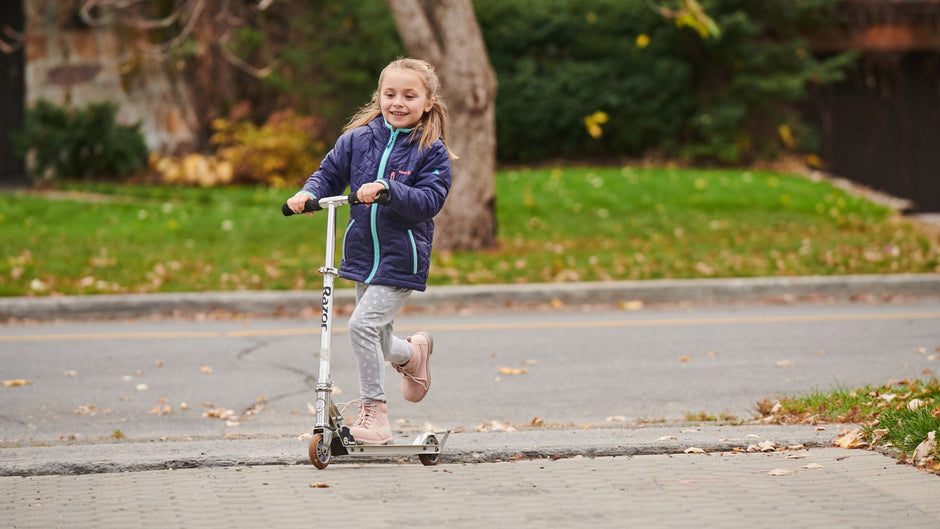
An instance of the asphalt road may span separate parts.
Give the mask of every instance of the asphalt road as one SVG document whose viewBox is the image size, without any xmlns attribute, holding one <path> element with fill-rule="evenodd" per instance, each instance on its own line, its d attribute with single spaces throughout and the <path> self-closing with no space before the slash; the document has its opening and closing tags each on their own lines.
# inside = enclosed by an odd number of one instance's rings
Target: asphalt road
<svg viewBox="0 0 940 529">
<path fill-rule="evenodd" d="M 570 307 L 537 311 L 486 311 L 457 314 L 405 314 L 396 321 L 399 335 L 427 329 L 435 336 L 431 392 L 421 404 L 407 403 L 400 397 L 397 373 L 387 370 L 390 415 L 395 429 L 407 432 L 428 428 L 484 429 L 539 420 L 546 424 L 597 425 L 644 420 L 680 420 L 690 414 L 751 416 L 759 399 L 843 386 L 884 383 L 940 371 L 940 300 L 924 300 L 890 304 L 840 303 L 667 307 L 612 311 L 583 311 Z M 89 440 L 120 434 L 132 439 L 146 439 L 306 433 L 314 423 L 307 406 L 312 401 L 319 337 L 311 319 L 240 319 L 196 321 L 176 319 L 40 323 L 0 326 L 0 381 L 27 380 L 27 385 L 0 388 L 0 443 L 53 442 L 74 437 Z M 334 380 L 341 391 L 338 402 L 357 398 L 355 364 L 340 315 L 334 342 Z"/>
</svg>

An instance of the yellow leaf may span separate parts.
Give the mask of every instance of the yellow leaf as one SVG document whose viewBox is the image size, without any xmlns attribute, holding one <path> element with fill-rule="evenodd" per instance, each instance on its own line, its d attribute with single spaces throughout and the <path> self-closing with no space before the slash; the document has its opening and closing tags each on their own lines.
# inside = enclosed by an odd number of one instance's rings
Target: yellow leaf
<svg viewBox="0 0 940 529">
<path fill-rule="evenodd" d="M 855 429 L 846 433 L 840 437 L 836 443 L 839 447 L 848 449 L 859 448 L 863 447 L 865 444 L 862 432 L 860 428 Z"/>
<path fill-rule="evenodd" d="M 499 367 L 499 373 L 505 375 L 519 375 L 527 373 L 529 369 L 521 368 Z"/>
<path fill-rule="evenodd" d="M 650 42 L 649 36 L 645 34 L 639 34 L 636 39 L 636 46 L 642 49 L 648 46 Z"/>
<path fill-rule="evenodd" d="M 30 380 L 20 379 L 16 379 L 14 380 L 10 380 L 2 381 L 2 387 L 12 387 L 25 386 L 31 384 Z"/>
</svg>

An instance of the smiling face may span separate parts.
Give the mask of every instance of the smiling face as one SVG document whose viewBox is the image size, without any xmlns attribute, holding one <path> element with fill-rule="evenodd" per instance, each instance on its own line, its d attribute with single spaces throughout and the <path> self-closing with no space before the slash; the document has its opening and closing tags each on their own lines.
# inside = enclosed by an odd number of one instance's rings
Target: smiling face
<svg viewBox="0 0 940 529">
<path fill-rule="evenodd" d="M 434 100 L 428 97 L 428 91 L 419 75 L 409 70 L 393 68 L 386 71 L 382 78 L 379 91 L 379 98 L 381 111 L 384 118 L 393 128 L 411 128 L 417 125 L 423 115 L 433 107 Z"/>
</svg>

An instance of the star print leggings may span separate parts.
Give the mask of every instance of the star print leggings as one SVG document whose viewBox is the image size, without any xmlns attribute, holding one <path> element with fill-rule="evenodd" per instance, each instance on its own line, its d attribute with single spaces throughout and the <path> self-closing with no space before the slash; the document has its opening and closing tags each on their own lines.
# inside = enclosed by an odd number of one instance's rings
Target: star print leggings
<svg viewBox="0 0 940 529">
<path fill-rule="evenodd" d="M 411 358 L 411 344 L 405 340 L 392 335 L 394 319 L 413 290 L 402 288 L 356 282 L 356 306 L 350 318 L 348 326 L 352 348 L 357 360 L 360 382 L 360 396 L 364 403 L 374 400 L 386 401 L 384 389 L 386 360 L 400 364 L 406 363 Z"/>
</svg>

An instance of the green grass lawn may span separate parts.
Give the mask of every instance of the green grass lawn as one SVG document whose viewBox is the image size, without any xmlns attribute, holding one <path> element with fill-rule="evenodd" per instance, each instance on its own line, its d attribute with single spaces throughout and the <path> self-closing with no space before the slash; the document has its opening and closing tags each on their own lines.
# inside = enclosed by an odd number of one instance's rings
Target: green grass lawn
<svg viewBox="0 0 940 529">
<path fill-rule="evenodd" d="M 758 411 L 764 422 L 781 424 L 841 422 L 859 424 L 861 436 L 847 447 L 886 446 L 899 451 L 908 456 L 928 438 L 929 432 L 940 434 L 940 383 L 935 376 L 924 380 L 913 379 L 893 382 L 880 386 L 867 386 L 855 388 L 843 387 L 828 391 L 816 391 L 777 400 L 767 399 L 758 404 Z M 940 471 L 940 444 L 929 453 L 934 459 L 920 464 L 932 471 Z"/>
<path fill-rule="evenodd" d="M 464 284 L 629 279 L 940 272 L 940 236 L 927 234 L 883 207 L 823 183 L 777 172 L 647 168 L 550 168 L 501 171 L 496 177 L 500 248 L 481 252 L 434 253 L 430 284 Z M 53 192 L 0 192 L 0 296 L 137 292 L 319 288 L 325 226 L 324 215 L 283 218 L 279 207 L 294 190 L 258 188 L 197 188 L 63 183 Z M 340 211 L 340 227 L 345 226 L 345 211 Z"/>
</svg>

